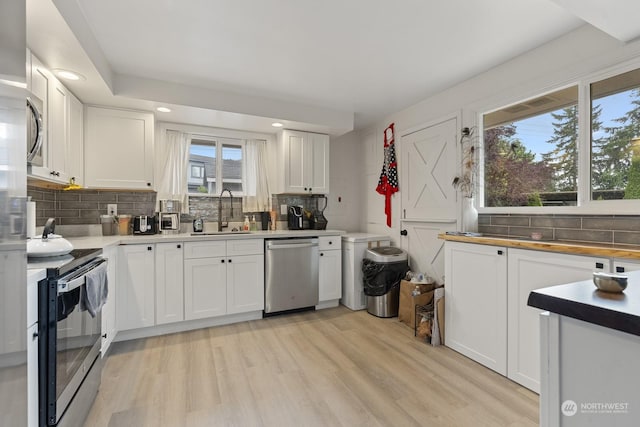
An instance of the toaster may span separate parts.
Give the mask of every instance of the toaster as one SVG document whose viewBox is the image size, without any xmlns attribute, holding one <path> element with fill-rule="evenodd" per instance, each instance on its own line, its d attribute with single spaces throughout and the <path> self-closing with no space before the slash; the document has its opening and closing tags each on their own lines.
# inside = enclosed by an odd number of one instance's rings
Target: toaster
<svg viewBox="0 0 640 427">
<path fill-rule="evenodd" d="M 156 234 L 157 228 L 156 224 L 155 217 L 151 216 L 143 215 L 133 217 L 133 234 L 147 235 L 150 234 Z"/>
</svg>

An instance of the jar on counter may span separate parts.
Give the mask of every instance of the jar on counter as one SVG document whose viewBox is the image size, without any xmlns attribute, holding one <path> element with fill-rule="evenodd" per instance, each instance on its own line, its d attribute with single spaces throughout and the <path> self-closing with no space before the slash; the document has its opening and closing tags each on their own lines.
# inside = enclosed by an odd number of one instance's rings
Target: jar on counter
<svg viewBox="0 0 640 427">
<path fill-rule="evenodd" d="M 102 228 L 102 235 L 107 236 L 118 235 L 118 224 L 119 226 L 118 219 L 113 215 L 100 215 L 100 217 Z"/>
<path fill-rule="evenodd" d="M 131 231 L 131 220 L 132 216 L 127 214 L 123 215 L 119 215 L 118 218 L 118 229 L 119 235 L 125 235 L 132 234 Z"/>
</svg>

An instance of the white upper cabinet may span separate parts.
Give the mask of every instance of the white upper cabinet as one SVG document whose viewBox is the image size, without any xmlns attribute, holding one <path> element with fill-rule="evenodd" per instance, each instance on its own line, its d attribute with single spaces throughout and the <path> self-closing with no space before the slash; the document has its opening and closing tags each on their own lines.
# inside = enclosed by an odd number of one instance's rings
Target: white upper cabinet
<svg viewBox="0 0 640 427">
<path fill-rule="evenodd" d="M 328 135 L 310 133 L 288 130 L 284 130 L 278 133 L 278 148 L 277 152 L 275 184 L 276 188 L 275 193 L 300 193 L 323 194 L 329 193 L 329 151 L 330 141 Z"/>
<path fill-rule="evenodd" d="M 84 143 L 83 139 L 84 133 L 84 106 L 73 94 L 69 93 L 69 127 L 68 131 L 69 153 L 69 169 L 70 181 L 79 185 L 84 185 Z"/>
<path fill-rule="evenodd" d="M 54 180 L 64 183 L 68 183 L 70 178 L 69 171 L 69 142 L 68 138 L 69 122 L 69 94 L 66 88 L 55 78 L 49 86 L 49 97 L 48 101 L 49 109 L 48 166 Z"/>
<path fill-rule="evenodd" d="M 67 185 L 72 180 L 78 184 L 82 184 L 83 164 L 82 158 L 83 112 L 83 105 L 64 85 L 53 76 L 35 56 L 31 55 L 30 88 L 32 94 L 43 102 L 43 125 L 44 129 L 42 150 L 43 166 L 31 166 L 29 172 L 30 176 Z"/>
<path fill-rule="evenodd" d="M 154 117 L 152 113 L 95 107 L 87 107 L 85 119 L 85 144 L 84 148 L 85 160 L 85 186 L 92 188 L 137 189 L 153 189 L 153 149 Z"/>
</svg>

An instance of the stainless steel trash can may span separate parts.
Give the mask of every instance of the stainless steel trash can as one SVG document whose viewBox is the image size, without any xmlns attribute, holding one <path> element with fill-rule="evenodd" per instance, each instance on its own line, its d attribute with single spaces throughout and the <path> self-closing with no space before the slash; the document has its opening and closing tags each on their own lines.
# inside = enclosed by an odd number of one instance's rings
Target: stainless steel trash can
<svg viewBox="0 0 640 427">
<path fill-rule="evenodd" d="M 363 270 L 363 285 L 366 298 L 366 306 L 368 313 L 378 317 L 394 317 L 398 315 L 400 282 L 404 277 L 409 268 L 408 263 L 408 256 L 406 251 L 396 247 L 386 246 L 384 247 L 371 248 L 366 251 L 362 266 Z"/>
</svg>

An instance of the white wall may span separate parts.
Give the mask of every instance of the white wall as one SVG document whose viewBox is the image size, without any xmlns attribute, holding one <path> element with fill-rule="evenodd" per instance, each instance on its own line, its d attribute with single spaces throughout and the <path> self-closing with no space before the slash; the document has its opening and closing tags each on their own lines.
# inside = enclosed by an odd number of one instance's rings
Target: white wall
<svg viewBox="0 0 640 427">
<path fill-rule="evenodd" d="M 640 42 L 623 44 L 588 24 L 570 33 L 425 100 L 406 109 L 389 116 L 368 129 L 358 132 L 362 152 L 365 154 L 364 177 L 362 196 L 363 209 L 367 212 L 360 223 L 362 231 L 389 234 L 399 246 L 400 216 L 400 193 L 393 195 L 393 210 L 392 229 L 387 228 L 385 223 L 383 197 L 374 191 L 382 164 L 382 132 L 390 123 L 395 122 L 397 159 L 401 159 L 400 135 L 406 130 L 462 112 L 462 126 L 476 126 L 480 113 L 501 107 L 577 81 L 615 67 L 633 65 L 640 68 Z M 457 164 L 451 164 L 452 168 L 460 169 Z M 404 166 L 399 161 L 398 170 Z M 400 181 L 400 192 L 404 183 Z"/>
<path fill-rule="evenodd" d="M 361 217 L 363 213 L 362 202 L 362 191 L 361 178 L 363 173 L 362 162 L 362 156 L 360 150 L 361 145 L 357 134 L 353 132 L 330 140 L 330 193 L 328 197 L 328 206 L 324 213 L 328 221 L 328 228 L 352 231 L 361 231 Z"/>
</svg>

